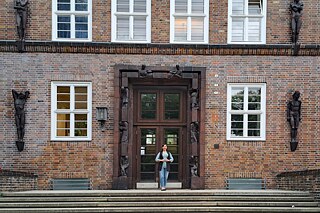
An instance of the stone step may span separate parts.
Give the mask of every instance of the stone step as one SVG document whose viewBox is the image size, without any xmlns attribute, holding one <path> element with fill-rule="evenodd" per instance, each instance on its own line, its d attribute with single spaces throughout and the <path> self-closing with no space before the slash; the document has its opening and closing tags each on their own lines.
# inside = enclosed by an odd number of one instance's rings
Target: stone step
<svg viewBox="0 0 320 213">
<path fill-rule="evenodd" d="M 162 192 L 159 190 L 83 190 L 70 190 L 66 191 L 60 190 L 45 190 L 43 191 L 38 191 L 16 192 L 3 192 L 2 195 L 4 197 L 39 197 L 37 196 L 46 197 L 82 197 L 80 196 L 89 197 L 106 197 L 110 196 L 115 197 L 126 197 L 133 196 L 131 197 L 144 196 L 157 196 L 164 193 L 173 196 L 173 195 L 184 196 L 190 195 L 195 196 L 258 196 L 269 196 L 273 197 L 280 196 L 288 196 L 292 197 L 297 196 L 297 197 L 310 196 L 310 192 L 296 191 L 291 191 L 269 190 L 169 190 Z"/>
<path fill-rule="evenodd" d="M 166 202 L 169 198 L 171 202 L 172 201 L 186 202 L 195 201 L 199 202 L 200 201 L 251 201 L 260 202 L 258 201 L 264 202 L 268 201 L 269 202 L 275 202 L 279 201 L 286 202 L 313 202 L 315 198 L 311 197 L 271 197 L 257 196 L 253 197 L 237 196 L 168 196 L 170 195 L 163 196 L 159 196 L 139 197 L 4 197 L 0 198 L 0 203 L 7 202 L 17 202 L 15 203 L 22 202 L 86 202 L 84 201 L 91 202 L 142 202 L 146 201 L 153 202 Z"/>
<path fill-rule="evenodd" d="M 0 208 L 63 208 L 102 207 L 146 207 L 144 206 L 153 207 L 158 207 L 160 208 L 164 206 L 169 207 L 218 207 L 216 206 L 223 207 L 283 207 L 318 207 L 318 202 L 211 202 L 213 201 L 207 202 L 173 202 L 169 201 L 167 202 L 42 202 L 28 203 L 24 202 L 14 203 L 0 203 Z"/>
<path fill-rule="evenodd" d="M 281 213 L 306 212 L 315 212 L 319 213 L 320 208 L 313 208 L 293 207 L 295 208 L 289 207 L 246 207 L 165 207 L 163 206 L 158 208 L 150 207 L 134 207 L 128 208 L 124 207 L 114 208 L 40 208 L 25 208 L 21 209 L 17 208 L 1 208 L 0 212 L 7 213 L 9 212 L 12 213 L 22 212 L 27 213 L 50 213 L 57 212 L 61 213 L 68 212 L 78 212 L 76 213 L 87 212 L 91 213 L 98 212 L 148 212 L 146 213 L 155 212 L 153 213 L 160 212 L 234 212 L 277 212 Z"/>
</svg>

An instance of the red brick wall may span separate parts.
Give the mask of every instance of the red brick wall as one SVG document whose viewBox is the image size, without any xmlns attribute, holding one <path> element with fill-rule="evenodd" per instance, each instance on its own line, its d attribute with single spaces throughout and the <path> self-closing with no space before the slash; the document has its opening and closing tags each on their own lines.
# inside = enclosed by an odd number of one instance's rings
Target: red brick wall
<svg viewBox="0 0 320 213">
<path fill-rule="evenodd" d="M 267 3 L 267 44 L 278 44 L 291 43 L 291 29 L 290 31 L 291 15 L 289 6 L 292 1 L 287 0 L 285 1 L 273 1 L 269 0 Z M 27 40 L 41 40 L 46 41 L 51 40 L 52 18 L 51 1 L 40 1 L 30 0 L 27 35 Z M 210 18 L 209 25 L 209 43 L 214 44 L 226 44 L 227 40 L 228 10 L 228 0 L 224 0 L 216 1 L 210 0 L 209 13 Z M 111 42 L 111 0 L 101 0 L 99 1 L 93 1 L 92 37 L 95 42 Z M 152 43 L 169 43 L 170 37 L 169 33 L 170 29 L 170 6 L 169 1 L 165 0 L 152 1 Z M 317 0 L 304 1 L 303 19 L 303 23 L 300 35 L 300 42 L 306 44 L 315 44 L 320 42 L 320 29 L 319 24 L 320 20 L 319 9 L 320 2 Z M 15 26 L 15 12 L 13 8 L 14 0 L 2 0 L 0 3 L 0 40 L 16 40 L 17 36 Z"/>
<path fill-rule="evenodd" d="M 125 64 L 155 66 L 191 66 L 207 68 L 206 81 L 206 120 L 200 122 L 205 122 L 205 139 L 204 143 L 206 148 L 205 161 L 205 183 L 207 188 L 224 188 L 224 178 L 234 176 L 267 178 L 267 188 L 276 188 L 275 176 L 279 173 L 287 171 L 294 171 L 319 168 L 319 139 L 320 125 L 318 121 L 320 116 L 320 74 L 319 65 L 320 61 L 319 57 L 253 56 L 226 56 L 132 55 L 77 54 L 19 53 L 0 53 L 0 64 L 2 68 L 0 101 L 1 137 L 0 161 L 3 169 L 34 172 L 39 175 L 39 189 L 49 188 L 49 179 L 54 178 L 92 178 L 93 189 L 100 189 L 111 188 L 113 165 L 113 127 L 114 111 L 113 100 L 114 92 L 113 88 L 114 76 L 113 66 L 117 64 Z M 50 142 L 50 83 L 55 80 L 66 81 L 91 81 L 93 88 L 93 110 L 98 106 L 105 106 L 109 108 L 109 118 L 106 131 L 102 133 L 95 118 L 95 110 L 92 118 L 93 132 L 91 142 Z M 267 133 L 265 142 L 242 142 L 226 141 L 226 91 L 228 82 L 267 82 L 267 118 L 266 127 Z M 30 97 L 27 101 L 26 108 L 26 119 L 25 150 L 19 154 L 15 146 L 16 135 L 11 88 L 20 91 L 30 90 Z M 286 120 L 286 103 L 294 90 L 299 90 L 301 94 L 302 108 L 302 120 L 298 135 L 299 143 L 298 148 L 295 152 L 291 152 L 289 147 L 290 135 L 289 125 Z M 219 144 L 219 149 L 214 149 L 214 144 Z"/>
</svg>

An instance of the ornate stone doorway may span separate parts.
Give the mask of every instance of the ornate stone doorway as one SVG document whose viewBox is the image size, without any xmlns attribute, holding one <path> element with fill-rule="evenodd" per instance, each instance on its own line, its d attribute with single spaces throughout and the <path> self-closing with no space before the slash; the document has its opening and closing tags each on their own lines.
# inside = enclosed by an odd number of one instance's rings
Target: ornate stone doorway
<svg viewBox="0 0 320 213">
<path fill-rule="evenodd" d="M 158 177 L 158 167 L 154 160 L 156 155 L 161 149 L 161 145 L 165 143 L 168 144 L 169 150 L 173 155 L 175 159 L 169 177 L 169 182 L 181 183 L 182 188 L 188 188 L 199 189 L 204 188 L 204 136 L 201 130 L 204 129 L 203 124 L 205 92 L 205 68 L 179 67 L 147 67 L 143 65 L 141 67 L 133 66 L 119 65 L 115 67 L 115 107 L 114 116 L 115 120 L 114 163 L 113 189 L 121 189 L 136 188 L 139 183 L 153 183 L 157 187 Z"/>
</svg>

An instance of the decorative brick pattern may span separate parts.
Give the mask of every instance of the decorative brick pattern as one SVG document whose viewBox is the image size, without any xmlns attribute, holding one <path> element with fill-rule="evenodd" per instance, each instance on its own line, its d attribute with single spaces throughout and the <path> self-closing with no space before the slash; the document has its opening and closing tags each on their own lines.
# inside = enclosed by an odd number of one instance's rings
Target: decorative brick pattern
<svg viewBox="0 0 320 213">
<path fill-rule="evenodd" d="M 0 192 L 3 191 L 22 191 L 33 190 L 37 189 L 38 184 L 37 181 L 37 175 L 33 174 L 34 173 L 22 172 L 17 172 L 13 171 L 3 170 L 0 169 Z"/>
</svg>

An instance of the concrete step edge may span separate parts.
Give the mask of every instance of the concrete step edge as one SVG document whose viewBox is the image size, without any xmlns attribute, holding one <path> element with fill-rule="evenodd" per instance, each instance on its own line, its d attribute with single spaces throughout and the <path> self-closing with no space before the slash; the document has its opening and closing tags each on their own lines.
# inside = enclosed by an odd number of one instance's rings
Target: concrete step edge
<svg viewBox="0 0 320 213">
<path fill-rule="evenodd" d="M 13 209 L 6 208 L 4 209 L 0 209 L 0 212 L 35 212 L 39 213 L 42 212 L 46 213 L 53 212 L 94 212 L 153 212 L 277 212 L 281 213 L 288 212 L 320 212 L 320 208 L 304 208 L 300 207 L 294 208 L 280 207 L 276 208 L 272 207 L 186 207 L 175 207 L 161 208 L 155 209 L 152 207 L 141 207 L 139 208 L 55 208 L 57 209 L 47 208 L 42 209 L 36 208 L 27 208 L 21 209 L 17 208 Z"/>
</svg>

